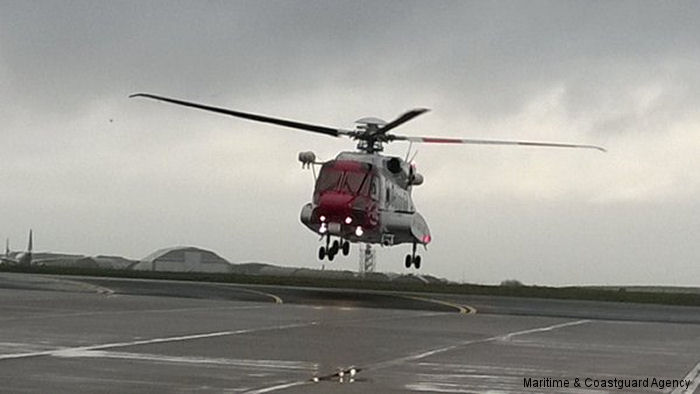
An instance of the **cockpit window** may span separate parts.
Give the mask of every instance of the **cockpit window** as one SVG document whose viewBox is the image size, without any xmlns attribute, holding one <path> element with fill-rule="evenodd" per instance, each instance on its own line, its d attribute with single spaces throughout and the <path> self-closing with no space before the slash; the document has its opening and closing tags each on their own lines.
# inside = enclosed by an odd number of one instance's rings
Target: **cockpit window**
<svg viewBox="0 0 700 394">
<path fill-rule="evenodd" d="M 337 189 L 340 180 L 344 172 L 331 168 L 323 168 L 319 175 L 317 183 L 317 190 L 320 191 L 332 190 Z"/>
<path fill-rule="evenodd" d="M 355 195 L 368 195 L 371 178 L 371 174 L 368 172 L 363 173 L 359 172 L 346 172 L 345 179 L 342 184 L 343 185 L 341 190 L 349 193 Z"/>
<path fill-rule="evenodd" d="M 377 180 L 370 170 L 356 170 L 358 169 L 345 170 L 328 166 L 324 166 L 319 175 L 316 185 L 316 191 L 321 192 L 333 190 L 348 194 L 368 196 L 372 193 L 372 197 L 376 197 Z"/>
</svg>

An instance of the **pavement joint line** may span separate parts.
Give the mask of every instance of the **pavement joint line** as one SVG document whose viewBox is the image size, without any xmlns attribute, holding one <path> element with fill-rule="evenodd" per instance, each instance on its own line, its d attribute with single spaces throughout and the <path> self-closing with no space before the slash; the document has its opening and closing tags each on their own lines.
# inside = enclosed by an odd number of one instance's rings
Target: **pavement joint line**
<svg viewBox="0 0 700 394">
<path fill-rule="evenodd" d="M 43 278 L 53 282 L 64 283 L 70 284 L 84 289 L 91 292 L 94 292 L 108 296 L 112 296 L 115 292 L 113 290 L 106 287 L 91 284 L 86 282 L 82 282 L 77 280 L 58 277 L 42 276 Z"/>
<path fill-rule="evenodd" d="M 345 319 L 347 320 L 340 319 L 330 322 L 322 322 L 318 324 L 320 325 L 330 324 L 347 323 L 366 322 L 379 321 L 394 320 L 405 319 L 418 318 L 439 316 L 443 316 L 454 315 L 443 312 L 428 312 L 414 315 L 387 316 L 371 318 L 367 318 Z"/>
<path fill-rule="evenodd" d="M 268 307 L 267 305 L 237 305 L 235 306 L 205 307 L 179 308 L 167 309 L 122 310 L 108 311 L 78 312 L 73 312 L 58 314 L 50 314 L 30 316 L 25 316 L 4 318 L 0 318 L 0 322 L 8 321 L 29 320 L 33 320 L 47 318 L 60 318 L 84 316 L 91 316 L 117 314 L 144 313 L 160 313 L 198 311 L 208 311 L 222 309 L 258 309 Z"/>
<path fill-rule="evenodd" d="M 700 361 L 695 366 L 683 379 L 684 380 L 692 381 L 691 382 L 688 387 L 685 388 L 679 387 L 672 391 L 671 394 L 690 394 L 694 393 L 697 388 L 700 387 Z"/>
<path fill-rule="evenodd" d="M 115 291 L 109 288 L 84 282 L 77 281 L 73 280 L 61 279 L 57 279 L 60 281 L 64 281 L 64 282 L 73 284 L 95 292 L 107 296 L 111 296 L 115 294 Z"/>
<path fill-rule="evenodd" d="M 82 282 L 78 280 L 71 280 L 60 277 L 50 277 L 50 279 L 57 281 L 61 281 L 72 284 L 95 291 L 100 294 L 104 294 L 108 296 L 114 295 L 116 292 L 112 289 L 102 286 L 92 284 L 88 282 Z M 282 298 L 274 294 L 258 290 L 248 288 L 244 286 L 234 284 L 226 285 L 215 283 L 210 283 L 202 282 L 205 284 L 213 285 L 222 288 L 235 288 L 235 289 L 254 294 L 261 295 L 272 298 L 276 304 L 283 304 Z M 180 283 L 180 281 L 162 281 L 165 282 L 175 282 Z"/>
<path fill-rule="evenodd" d="M 399 297 L 410 299 L 432 303 L 437 304 L 443 305 L 451 307 L 458 309 L 460 314 L 476 314 L 477 312 L 476 308 L 468 305 L 460 304 L 455 303 L 443 300 L 432 298 L 424 297 L 409 295 L 402 295 Z"/>
<path fill-rule="evenodd" d="M 513 332 L 490 337 L 484 339 L 463 341 L 455 344 L 411 355 L 367 365 L 362 367 L 363 370 L 380 369 L 400 364 L 409 361 L 415 361 L 430 356 L 474 344 L 491 342 L 508 338 L 508 340 L 514 336 L 525 335 L 537 332 L 545 332 L 567 327 L 583 324 L 591 322 L 591 320 L 577 320 L 558 324 Z M 246 394 L 259 394 L 271 392 L 305 384 L 309 384 L 308 380 L 302 381 L 294 381 L 267 387 L 255 390 L 247 391 Z"/>
<path fill-rule="evenodd" d="M 247 329 L 233 330 L 215 332 L 149 339 L 84 346 L 72 347 L 43 351 L 8 354 L 4 354 L 0 355 L 0 361 L 4 360 L 46 356 L 59 356 L 67 354 L 69 355 L 73 352 L 84 352 L 94 350 L 100 350 L 143 345 L 160 343 L 175 342 L 243 334 L 265 331 L 313 326 L 320 323 L 316 321 L 290 324 Z"/>
<path fill-rule="evenodd" d="M 106 358 L 145 361 L 163 362 L 185 364 L 204 364 L 224 366 L 231 366 L 245 368 L 265 369 L 294 370 L 306 371 L 318 368 L 317 364 L 303 361 L 281 360 L 251 359 L 215 358 L 209 357 L 190 357 L 143 353 L 120 352 L 99 350 L 89 350 L 87 351 L 73 351 L 60 353 L 56 357 L 75 358 Z"/>
</svg>

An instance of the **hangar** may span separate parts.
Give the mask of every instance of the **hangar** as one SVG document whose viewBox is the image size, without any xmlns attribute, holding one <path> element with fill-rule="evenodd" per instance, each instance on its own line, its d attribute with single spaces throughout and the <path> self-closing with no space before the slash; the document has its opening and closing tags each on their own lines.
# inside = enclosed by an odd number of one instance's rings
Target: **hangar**
<svg viewBox="0 0 700 394">
<path fill-rule="evenodd" d="M 150 254 L 133 266 L 133 270 L 154 271 L 187 272 L 201 272 L 224 273 L 231 272 L 232 265 L 225 259 L 211 251 L 191 246 L 177 246 L 158 250 Z"/>
</svg>

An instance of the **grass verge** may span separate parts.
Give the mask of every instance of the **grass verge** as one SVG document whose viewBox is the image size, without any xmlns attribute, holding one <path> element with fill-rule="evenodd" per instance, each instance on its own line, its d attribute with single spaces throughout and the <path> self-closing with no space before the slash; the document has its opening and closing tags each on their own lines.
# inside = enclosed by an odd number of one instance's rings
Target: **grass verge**
<svg viewBox="0 0 700 394">
<path fill-rule="evenodd" d="M 84 276 L 153 279 L 224 283 L 295 286 L 306 287 L 339 288 L 434 293 L 447 293 L 456 294 L 543 298 L 550 299 L 584 300 L 618 302 L 696 306 L 700 306 L 700 293 L 677 293 L 646 291 L 629 291 L 623 288 L 613 290 L 607 289 L 579 287 L 517 286 L 504 286 L 446 283 L 437 283 L 389 282 L 358 279 L 346 279 L 282 276 L 268 276 L 213 273 L 137 271 L 87 268 L 42 267 L 0 266 L 0 272 L 14 272 L 44 274 Z"/>
</svg>

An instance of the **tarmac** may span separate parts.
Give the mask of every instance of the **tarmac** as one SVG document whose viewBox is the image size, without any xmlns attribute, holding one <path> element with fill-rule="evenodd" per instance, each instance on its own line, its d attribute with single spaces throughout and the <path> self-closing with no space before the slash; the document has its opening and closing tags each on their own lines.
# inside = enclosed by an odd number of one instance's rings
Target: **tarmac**
<svg viewBox="0 0 700 394">
<path fill-rule="evenodd" d="M 394 393 L 417 392 L 465 393 L 599 393 L 603 392 L 700 393 L 700 308 L 599 302 L 437 294 L 413 294 L 373 291 L 217 284 L 190 282 L 48 276 L 0 273 L 0 391 L 16 393 L 274 393 Z"/>
</svg>

